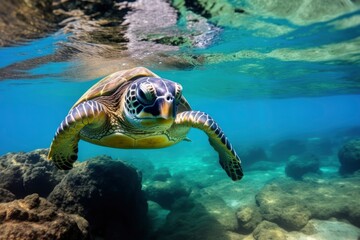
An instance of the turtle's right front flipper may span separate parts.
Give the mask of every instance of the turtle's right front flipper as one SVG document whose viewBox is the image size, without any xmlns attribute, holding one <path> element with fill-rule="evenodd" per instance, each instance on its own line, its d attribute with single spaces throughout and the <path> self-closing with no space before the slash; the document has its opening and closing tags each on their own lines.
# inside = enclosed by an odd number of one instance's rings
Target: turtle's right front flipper
<svg viewBox="0 0 360 240">
<path fill-rule="evenodd" d="M 69 113 L 61 123 L 57 130 L 54 138 L 50 147 L 48 158 L 53 161 L 56 166 L 60 169 L 65 170 L 69 170 L 73 167 L 73 163 L 77 160 L 78 156 L 78 142 L 80 138 L 79 134 L 82 128 L 86 126 L 95 122 L 97 123 L 102 123 L 106 120 L 106 116 L 104 111 L 104 107 L 99 103 L 94 101 L 86 101 L 71 109 Z"/>
<path fill-rule="evenodd" d="M 219 126 L 213 118 L 206 113 L 198 111 L 185 111 L 177 114 L 175 121 L 176 124 L 183 125 L 200 129 L 204 131 L 208 135 L 211 146 L 218 152 L 219 156 L 219 162 L 222 167 L 226 172 L 229 177 L 234 181 L 240 180 L 243 176 L 243 172 L 241 167 L 241 163 L 240 159 L 232 145 Z"/>
</svg>

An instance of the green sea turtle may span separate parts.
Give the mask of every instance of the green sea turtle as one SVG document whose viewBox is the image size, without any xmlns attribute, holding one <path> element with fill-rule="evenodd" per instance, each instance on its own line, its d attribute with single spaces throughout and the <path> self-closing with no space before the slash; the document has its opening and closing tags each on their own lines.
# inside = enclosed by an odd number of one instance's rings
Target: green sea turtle
<svg viewBox="0 0 360 240">
<path fill-rule="evenodd" d="M 109 147 L 130 149 L 139 148 L 160 148 L 173 145 L 183 140 L 187 140 L 186 136 L 191 127 L 201 129 L 208 135 L 211 146 L 219 153 L 219 162 L 228 175 L 233 181 L 240 180 L 243 176 L 240 159 L 235 150 L 217 123 L 208 114 L 198 111 L 192 111 L 190 106 L 182 94 L 182 86 L 175 82 L 161 78 L 146 68 L 138 67 L 132 69 L 116 72 L 104 78 L 93 86 L 76 102 L 58 128 L 50 148 L 48 158 L 52 160 L 59 169 L 68 170 L 73 167 L 73 163 L 77 160 L 78 142 L 81 139 L 91 143 Z"/>
</svg>

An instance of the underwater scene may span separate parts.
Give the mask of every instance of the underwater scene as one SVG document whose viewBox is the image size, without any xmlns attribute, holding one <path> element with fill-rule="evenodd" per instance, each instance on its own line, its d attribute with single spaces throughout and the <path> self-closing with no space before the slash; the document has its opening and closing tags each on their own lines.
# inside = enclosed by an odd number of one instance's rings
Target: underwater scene
<svg viewBox="0 0 360 240">
<path fill-rule="evenodd" d="M 354 0 L 193 0 L 133 0 L 129 1 L 113 0 L 2 0 L 0 6 L 0 101 L 1 107 L 0 130 L 0 240 L 91 240 L 354 240 L 360 240 L 360 1 Z"/>
</svg>

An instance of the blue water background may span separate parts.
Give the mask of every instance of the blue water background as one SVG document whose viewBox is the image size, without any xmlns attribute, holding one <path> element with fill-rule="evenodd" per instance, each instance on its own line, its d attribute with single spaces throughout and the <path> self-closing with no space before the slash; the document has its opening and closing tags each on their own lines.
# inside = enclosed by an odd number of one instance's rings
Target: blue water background
<svg viewBox="0 0 360 240">
<path fill-rule="evenodd" d="M 199 97 L 193 94 L 188 94 L 185 88 L 184 93 L 194 109 L 205 111 L 212 115 L 219 123 L 233 143 L 239 147 L 265 142 L 276 142 L 283 138 L 298 136 L 321 137 L 336 129 L 357 126 L 360 121 L 360 97 L 356 95 L 346 95 L 308 98 L 276 99 L 259 99 L 243 100 L 219 99 L 204 97 Z M 3 114 L 1 120 L 0 134 L 2 138 L 2 143 L 0 147 L 0 155 L 8 152 L 29 151 L 35 149 L 48 147 L 57 127 L 79 96 L 92 85 L 95 81 L 78 83 L 68 82 L 29 83 L 19 84 L 13 81 L 2 84 L 0 99 Z M 148 150 L 127 150 L 113 149 L 82 143 L 80 147 L 80 159 L 85 159 L 100 154 L 109 154 L 115 157 L 124 157 Z M 193 145 L 208 145 L 205 134 L 193 129 L 189 137 L 194 141 L 191 143 L 185 142 L 178 145 L 176 149 L 180 152 L 186 150 L 191 151 Z M 163 154 L 173 154 L 175 149 L 162 149 Z M 165 72 L 162 76 L 167 77 Z"/>
<path fill-rule="evenodd" d="M 216 119 L 237 149 L 256 144 L 273 144 L 282 139 L 297 137 L 301 138 L 326 137 L 340 129 L 351 128 L 360 124 L 360 109 L 359 82 L 360 70 L 358 61 L 335 60 L 331 61 L 303 61 L 299 60 L 287 61 L 271 58 L 262 59 L 246 58 L 207 64 L 186 70 L 149 68 L 161 76 L 179 82 L 184 86 L 184 93 L 193 109 L 206 111 Z M 0 134 L 1 138 L 0 153 L 24 151 L 49 147 L 56 129 L 71 107 L 81 95 L 100 78 L 96 78 L 89 81 L 81 81 L 61 74 L 66 70 L 75 66 L 75 62 L 49 62 L 25 71 L 26 75 L 20 79 L 4 79 L 0 84 L 0 99 L 1 107 Z M 217 43 L 210 48 L 191 51 L 198 54 L 230 54 L 245 50 L 255 50 L 261 53 L 268 53 L 279 48 L 305 49 L 357 39 L 360 35 L 360 26 L 335 31 L 331 22 L 348 18 L 360 13 L 354 12 L 326 22 L 313 24 L 306 26 L 295 26 L 287 22 L 283 23 L 296 28 L 293 32 L 277 37 L 260 37 L 242 29 L 225 28 L 221 34 Z M 126 150 L 105 148 L 81 142 L 80 146 L 79 159 L 83 160 L 100 154 L 104 154 L 123 159 L 147 157 L 156 160 L 169 158 L 184 153 L 198 155 L 197 149 L 204 149 L 212 153 L 216 160 L 216 154 L 210 147 L 204 133 L 193 129 L 189 136 L 192 142 L 183 142 L 171 148 L 156 150 Z M 23 45 L 0 49 L 0 67 L 5 67 L 18 62 L 52 54 L 57 50 L 59 42 L 67 41 L 67 35 L 56 33 L 45 38 L 33 41 Z M 258 71 L 251 69 L 240 71 L 244 66 L 254 63 L 263 67 Z M 314 84 L 328 84 L 329 90 L 322 88 L 317 92 Z M 344 52 L 349 56 L 359 56 L 359 52 Z"/>
</svg>

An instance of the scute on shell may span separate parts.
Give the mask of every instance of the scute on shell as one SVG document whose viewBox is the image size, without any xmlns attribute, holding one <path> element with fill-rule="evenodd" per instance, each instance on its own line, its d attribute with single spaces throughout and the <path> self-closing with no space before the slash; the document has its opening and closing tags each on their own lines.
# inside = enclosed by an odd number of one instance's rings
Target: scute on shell
<svg viewBox="0 0 360 240">
<path fill-rule="evenodd" d="M 160 77 L 146 68 L 142 67 L 138 67 L 127 70 L 119 71 L 107 76 L 98 82 L 82 95 L 72 108 L 85 101 L 93 99 L 97 97 L 111 94 L 123 84 L 124 82 L 131 81 L 140 77 Z"/>
</svg>

